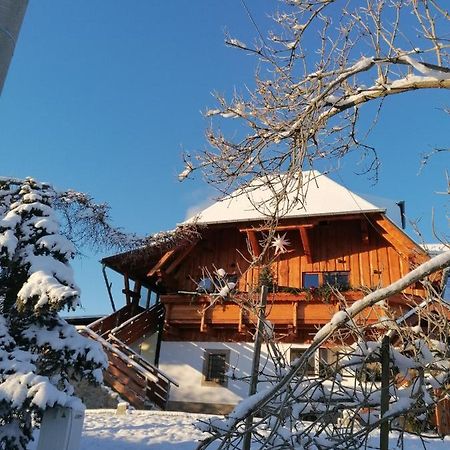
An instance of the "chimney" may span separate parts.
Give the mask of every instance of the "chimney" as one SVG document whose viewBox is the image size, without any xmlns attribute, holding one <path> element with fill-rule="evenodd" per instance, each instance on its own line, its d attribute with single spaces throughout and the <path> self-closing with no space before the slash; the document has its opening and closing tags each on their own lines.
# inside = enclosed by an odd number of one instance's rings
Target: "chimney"
<svg viewBox="0 0 450 450">
<path fill-rule="evenodd" d="M 399 206 L 400 212 L 401 225 L 402 229 L 404 229 L 406 228 L 406 224 L 405 207 L 405 202 L 406 201 L 402 200 L 395 203 Z"/>
</svg>

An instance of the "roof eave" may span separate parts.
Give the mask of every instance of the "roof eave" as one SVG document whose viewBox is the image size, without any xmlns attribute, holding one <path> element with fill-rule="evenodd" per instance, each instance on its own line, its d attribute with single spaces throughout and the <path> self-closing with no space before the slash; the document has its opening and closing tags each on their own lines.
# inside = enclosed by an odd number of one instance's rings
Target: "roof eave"
<svg viewBox="0 0 450 450">
<path fill-rule="evenodd" d="M 330 217 L 350 215 L 360 214 L 362 215 L 366 214 L 379 213 L 385 214 L 387 209 L 383 209 L 371 209 L 355 211 L 342 211 L 331 213 L 306 214 L 286 215 L 281 217 L 280 220 L 322 217 Z M 209 221 L 195 220 L 195 217 L 181 223 L 180 225 L 185 225 L 190 223 L 194 224 L 205 225 L 211 225 L 226 224 L 235 223 L 252 222 L 266 220 L 270 218 L 270 216 L 266 217 L 262 216 L 260 217 L 253 217 L 237 219 L 223 220 Z"/>
</svg>

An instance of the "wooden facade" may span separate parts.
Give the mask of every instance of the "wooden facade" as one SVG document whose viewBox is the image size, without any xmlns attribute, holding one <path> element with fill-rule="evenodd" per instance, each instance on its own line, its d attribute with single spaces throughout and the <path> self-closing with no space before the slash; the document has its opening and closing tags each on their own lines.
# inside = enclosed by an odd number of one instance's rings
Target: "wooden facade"
<svg viewBox="0 0 450 450">
<path fill-rule="evenodd" d="M 270 273 L 273 284 L 269 297 L 268 318 L 283 335 L 285 342 L 298 342 L 307 343 L 315 330 L 329 321 L 333 314 L 344 306 L 330 290 L 324 288 L 328 274 L 338 274 L 346 279 L 347 286 L 341 292 L 347 303 L 355 301 L 371 290 L 386 286 L 399 279 L 428 258 L 427 254 L 381 212 L 368 213 L 296 218 L 290 218 L 278 223 L 274 235 L 283 235 L 289 244 L 285 252 L 275 255 L 273 247 L 266 252 L 266 261 L 270 260 Z M 162 248 L 140 257 L 133 253 L 113 256 L 102 262 L 124 275 L 127 302 L 138 301 L 141 285 L 157 293 L 166 310 L 163 340 L 240 341 L 251 339 L 255 320 L 242 303 L 233 301 L 233 297 L 257 299 L 263 264 L 250 264 L 253 259 L 261 255 L 263 244 L 269 230 L 257 222 L 234 222 L 210 225 L 201 229 L 198 239 L 166 249 Z M 236 280 L 236 287 L 232 296 L 218 299 L 214 292 L 207 294 L 198 291 L 199 280 L 211 278 L 213 282 L 217 269 L 222 269 L 229 280 Z M 422 285 L 414 285 L 390 300 L 390 305 L 400 313 L 424 294 Z M 360 319 L 374 323 L 380 314 L 374 309 L 368 312 Z M 307 288 L 305 276 L 312 276 L 320 280 L 318 288 Z M 130 289 L 130 280 L 135 280 L 134 288 Z"/>
<path fill-rule="evenodd" d="M 356 288 L 374 288 L 388 285 L 407 273 L 419 263 L 427 259 L 426 253 L 385 217 L 380 214 L 369 215 L 363 216 L 338 216 L 333 218 L 290 220 L 278 225 L 276 233 L 285 234 L 291 244 L 286 253 L 280 255 L 271 267 L 277 286 L 288 288 L 303 288 L 302 274 L 341 271 L 349 272 L 349 286 Z M 211 225 L 202 233 L 202 237 L 184 258 L 175 268 L 171 267 L 171 258 L 176 259 L 177 251 L 166 252 L 155 265 L 164 275 L 164 288 L 171 294 L 181 291 L 195 291 L 197 282 L 203 277 L 205 268 L 212 274 L 216 268 L 223 268 L 227 273 L 239 276 L 239 291 L 248 292 L 259 284 L 259 266 L 249 268 L 252 257 L 249 251 L 249 245 L 259 246 L 268 231 L 256 224 Z M 155 268 L 151 268 L 148 274 L 153 274 Z M 259 252 L 255 247 L 253 254 Z"/>
</svg>

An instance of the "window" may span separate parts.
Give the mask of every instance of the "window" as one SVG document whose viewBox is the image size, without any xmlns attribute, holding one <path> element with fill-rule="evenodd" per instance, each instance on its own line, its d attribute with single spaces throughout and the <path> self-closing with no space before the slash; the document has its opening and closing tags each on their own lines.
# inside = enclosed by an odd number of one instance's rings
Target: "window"
<svg viewBox="0 0 450 450">
<path fill-rule="evenodd" d="M 238 275 L 234 273 L 230 273 L 226 275 L 226 279 L 228 283 L 235 283 L 235 285 L 238 281 Z"/>
<path fill-rule="evenodd" d="M 214 292 L 215 288 L 213 280 L 205 277 L 201 279 L 198 283 L 197 290 L 197 292 L 202 293 L 210 293 Z"/>
<path fill-rule="evenodd" d="M 334 287 L 341 290 L 347 290 L 349 287 L 349 272 L 345 271 L 335 271 L 331 272 L 319 272 L 303 273 L 302 277 L 303 285 L 302 287 L 305 289 L 317 288 L 321 286 L 329 286 Z"/>
<path fill-rule="evenodd" d="M 228 370 L 230 352 L 227 350 L 206 350 L 204 356 L 203 375 L 203 379 L 202 384 L 212 386 L 227 386 L 227 379 L 226 374 Z"/>
<path fill-rule="evenodd" d="M 331 369 L 330 365 L 332 357 L 332 353 L 329 349 L 325 348 L 320 348 L 309 358 L 306 373 L 306 375 L 317 375 L 317 374 L 321 377 L 327 377 L 329 374 Z M 307 349 L 305 348 L 290 348 L 290 363 L 292 364 L 294 360 L 300 357 Z"/>
<path fill-rule="evenodd" d="M 323 275 L 323 284 L 331 286 L 343 290 L 348 289 L 349 285 L 349 272 L 324 272 Z"/>
<path fill-rule="evenodd" d="M 196 291 L 201 294 L 209 294 L 217 292 L 220 292 L 222 288 L 228 285 L 230 288 L 230 290 L 234 288 L 237 283 L 238 279 L 238 275 L 234 273 L 226 273 L 224 272 L 223 276 L 216 276 L 212 278 L 204 277 L 199 280 Z M 234 284 L 230 286 L 231 282 Z"/>
<path fill-rule="evenodd" d="M 333 370 L 332 363 L 332 352 L 327 348 L 319 348 L 318 359 L 318 364 L 319 376 L 325 378 L 329 377 L 331 374 Z"/>
<path fill-rule="evenodd" d="M 354 369 L 354 365 L 351 365 L 350 362 L 353 352 L 353 350 L 349 349 L 343 349 L 336 352 L 336 365 L 340 368 L 339 373 L 344 377 L 354 377 L 355 373 L 352 369 L 352 366 Z"/>
<path fill-rule="evenodd" d="M 304 273 L 303 276 L 303 288 L 307 288 L 306 289 L 319 287 L 319 274 L 317 273 Z"/>
<path fill-rule="evenodd" d="M 290 351 L 290 362 L 291 364 L 298 358 L 304 354 L 307 349 L 305 348 L 291 348 Z M 315 375 L 316 371 L 315 370 L 315 355 L 312 355 L 308 360 L 308 362 L 306 372 L 307 375 Z"/>
</svg>

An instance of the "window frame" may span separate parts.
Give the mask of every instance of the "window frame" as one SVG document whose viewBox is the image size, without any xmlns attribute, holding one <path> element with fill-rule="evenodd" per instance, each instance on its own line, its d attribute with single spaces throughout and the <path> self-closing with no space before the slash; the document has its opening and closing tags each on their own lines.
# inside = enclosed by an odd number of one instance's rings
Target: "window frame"
<svg viewBox="0 0 450 450">
<path fill-rule="evenodd" d="M 350 272 L 348 271 L 324 271 L 326 272 L 322 272 L 322 284 L 324 285 L 328 285 L 339 289 L 339 287 L 347 287 L 347 289 L 350 285 Z M 327 277 L 334 277 L 334 282 L 332 285 L 327 279 Z M 345 280 L 342 280 L 341 277 L 345 277 Z"/>
<path fill-rule="evenodd" d="M 325 286 L 335 287 L 344 286 L 349 289 L 350 285 L 350 271 L 341 270 L 339 271 L 321 271 L 313 272 L 315 271 L 302 272 L 302 289 L 316 289 L 320 287 Z M 310 276 L 315 274 L 318 278 L 318 286 L 305 287 L 305 276 Z M 338 277 L 346 276 L 346 282 L 339 284 L 331 284 L 325 280 L 326 278 L 332 276 L 336 277 L 337 281 Z"/>
<path fill-rule="evenodd" d="M 302 273 L 302 287 L 305 289 L 313 289 L 318 288 L 321 284 L 321 280 L 320 273 L 318 272 L 306 272 Z M 313 277 L 311 276 L 317 277 L 317 286 L 311 285 L 306 286 L 305 279 L 307 277 Z M 309 281 L 308 284 L 310 284 Z"/>
<path fill-rule="evenodd" d="M 230 350 L 224 349 L 205 349 L 203 356 L 202 380 L 201 384 L 204 386 L 217 387 L 228 387 L 228 378 L 226 374 L 230 365 Z M 215 355 L 225 356 L 224 360 L 224 364 L 223 381 L 220 381 L 220 377 L 213 378 L 208 376 L 210 375 L 212 369 L 211 366 L 211 358 Z"/>
</svg>

